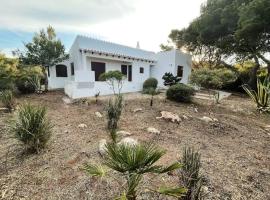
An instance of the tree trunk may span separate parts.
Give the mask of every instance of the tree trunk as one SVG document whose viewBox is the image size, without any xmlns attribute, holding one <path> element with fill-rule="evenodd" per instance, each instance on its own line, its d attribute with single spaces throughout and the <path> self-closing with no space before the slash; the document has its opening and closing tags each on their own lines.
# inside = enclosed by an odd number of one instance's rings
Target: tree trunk
<svg viewBox="0 0 270 200">
<path fill-rule="evenodd" d="M 47 69 L 46 65 L 45 67 L 43 67 L 44 81 L 45 88 L 45 92 L 49 91 L 48 90 L 48 75 L 46 71 Z"/>
<path fill-rule="evenodd" d="M 259 62 L 258 57 L 255 56 L 254 58 L 255 64 L 255 66 L 251 69 L 250 74 L 250 78 L 248 82 L 248 84 L 252 89 L 256 89 L 257 87 L 257 73 L 260 67 L 260 66 Z"/>
</svg>

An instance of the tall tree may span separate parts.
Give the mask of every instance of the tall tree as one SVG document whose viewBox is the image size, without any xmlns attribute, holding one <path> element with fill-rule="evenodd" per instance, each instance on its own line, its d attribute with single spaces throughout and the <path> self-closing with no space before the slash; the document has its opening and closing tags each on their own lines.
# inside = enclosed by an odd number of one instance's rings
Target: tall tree
<svg viewBox="0 0 270 200">
<path fill-rule="evenodd" d="M 178 31 L 178 35 L 174 33 L 178 30 L 173 30 L 169 36 L 176 47 L 184 47 L 191 52 L 195 56 L 203 58 L 202 61 L 214 66 L 222 64 L 222 65 L 229 66 L 226 62 L 227 58 L 233 57 L 237 60 L 248 60 L 253 59 L 255 64 L 251 72 L 250 81 L 250 85 L 256 84 L 256 75 L 262 61 L 268 65 L 268 67 L 270 76 L 270 59 L 265 55 L 269 52 L 270 42 L 270 0 L 208 0 L 201 8 L 201 15 L 197 18 L 186 28 Z"/>
<path fill-rule="evenodd" d="M 55 64 L 60 62 L 67 58 L 68 56 L 65 52 L 65 48 L 60 39 L 57 38 L 56 35 L 54 28 L 52 26 L 48 26 L 46 30 L 42 29 L 39 33 L 35 34 L 31 42 L 24 44 L 25 48 L 25 51 L 19 51 L 16 53 L 20 56 L 19 57 L 21 63 L 27 65 L 40 65 L 43 67 L 43 71 L 45 79 L 45 89 L 47 92 L 48 88 L 48 79 L 46 71 L 48 67 L 55 65 Z"/>
</svg>

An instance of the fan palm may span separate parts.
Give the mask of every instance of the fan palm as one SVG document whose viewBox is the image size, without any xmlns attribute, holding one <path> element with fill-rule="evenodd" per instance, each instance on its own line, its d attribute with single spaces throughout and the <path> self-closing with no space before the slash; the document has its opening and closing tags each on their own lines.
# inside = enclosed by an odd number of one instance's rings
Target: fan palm
<svg viewBox="0 0 270 200">
<path fill-rule="evenodd" d="M 106 155 L 104 157 L 104 164 L 111 169 L 118 172 L 124 176 L 126 180 L 125 195 L 128 200 L 135 200 L 137 196 L 137 189 L 143 178 L 143 175 L 149 173 L 157 174 L 161 174 L 169 172 L 174 170 L 180 168 L 180 163 L 176 162 L 166 167 L 159 165 L 154 165 L 166 152 L 151 144 L 129 145 L 123 144 L 119 145 L 111 143 L 107 145 Z M 170 193 L 165 189 L 157 191 L 160 193 L 172 195 L 171 192 L 174 195 L 181 196 L 186 190 L 171 190 Z M 93 169 L 93 165 L 86 165 L 85 170 L 91 175 L 102 174 L 103 170 L 99 168 L 99 172 L 90 172 L 89 169 Z"/>
</svg>

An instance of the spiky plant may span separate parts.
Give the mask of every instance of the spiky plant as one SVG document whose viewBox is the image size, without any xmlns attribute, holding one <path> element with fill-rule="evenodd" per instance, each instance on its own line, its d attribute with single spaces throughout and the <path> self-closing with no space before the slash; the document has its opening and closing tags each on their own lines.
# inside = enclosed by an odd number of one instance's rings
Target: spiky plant
<svg viewBox="0 0 270 200">
<path fill-rule="evenodd" d="M 123 99 L 122 95 L 117 95 L 113 98 L 115 99 L 110 99 L 107 107 L 106 108 L 108 121 L 108 125 L 107 126 L 110 131 L 112 130 L 116 130 L 118 126 L 118 122 L 120 118 L 122 112 L 123 104 Z"/>
<path fill-rule="evenodd" d="M 29 104 L 25 104 L 20 107 L 17 113 L 15 122 L 12 125 L 12 130 L 14 133 L 16 138 L 24 144 L 29 150 L 33 150 L 35 153 L 39 153 L 41 149 L 45 147 L 51 136 L 52 129 L 52 125 L 50 121 L 47 119 L 46 114 L 46 108 L 42 106 L 34 106 Z"/>
<path fill-rule="evenodd" d="M 165 154 L 165 151 L 161 150 L 157 147 L 151 144 L 130 145 L 124 144 L 112 144 L 114 143 L 106 145 L 106 153 L 104 157 L 104 165 L 110 169 L 119 173 L 124 177 L 125 181 L 124 186 L 125 190 L 123 194 L 121 198 L 124 199 L 123 195 L 124 195 L 127 200 L 136 200 L 138 188 L 142 181 L 145 174 L 163 174 L 174 170 L 180 168 L 180 163 L 176 162 L 166 167 L 159 165 L 154 164 Z M 162 188 L 156 192 L 173 196 L 174 195 L 178 197 L 184 195 L 182 194 L 186 191 L 182 188 L 174 189 Z M 91 170 L 94 169 L 93 165 L 86 165 L 84 169 L 88 172 L 89 175 L 95 176 L 98 174 L 104 174 L 101 172 L 105 171 L 98 168 L 99 169 L 96 171 Z"/>
<path fill-rule="evenodd" d="M 36 75 L 33 76 L 28 79 L 30 83 L 34 88 L 36 93 L 40 94 L 41 92 L 42 94 L 41 85 L 41 80 L 40 76 Z"/>
<path fill-rule="evenodd" d="M 15 103 L 14 96 L 13 97 L 13 92 L 10 90 L 5 90 L 1 92 L 0 93 L 0 100 L 4 106 L 8 109 L 9 112 L 11 112 L 14 107 Z"/>
<path fill-rule="evenodd" d="M 256 104 L 259 111 L 260 112 L 269 112 L 270 110 L 270 83 L 269 78 L 267 78 L 263 81 L 262 81 L 258 79 L 257 82 L 257 91 L 251 89 L 249 86 L 245 85 L 244 84 L 243 88 L 249 96 Z"/>
<path fill-rule="evenodd" d="M 186 189 L 187 187 L 187 192 L 185 196 L 181 199 L 186 200 L 198 200 L 202 199 L 202 189 L 201 191 L 202 185 L 202 177 L 200 174 L 201 163 L 200 160 L 200 155 L 197 151 L 196 153 L 192 148 L 184 148 L 183 154 L 181 159 L 180 161 L 182 165 L 182 168 L 178 171 L 180 171 L 180 178 L 181 185 L 183 185 Z"/>
</svg>

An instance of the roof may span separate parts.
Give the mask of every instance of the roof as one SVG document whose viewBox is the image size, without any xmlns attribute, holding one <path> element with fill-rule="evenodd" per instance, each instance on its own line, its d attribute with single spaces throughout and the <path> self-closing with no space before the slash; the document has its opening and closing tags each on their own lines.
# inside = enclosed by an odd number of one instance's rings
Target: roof
<svg viewBox="0 0 270 200">
<path fill-rule="evenodd" d="M 138 59 L 143 59 L 151 61 L 156 61 L 155 55 L 157 55 L 153 52 L 144 50 L 136 48 L 129 47 L 127 46 L 109 42 L 92 38 L 85 36 L 78 35 L 76 39 L 77 40 L 79 49 L 82 50 L 95 51 L 93 52 L 105 53 L 120 56 L 124 56 L 133 58 Z"/>
</svg>

